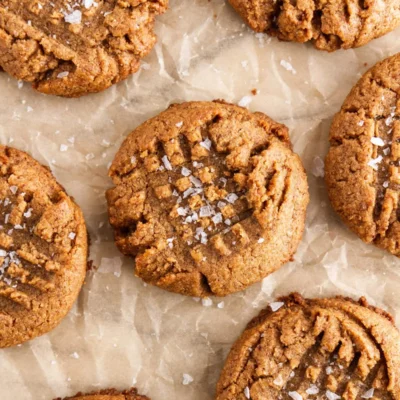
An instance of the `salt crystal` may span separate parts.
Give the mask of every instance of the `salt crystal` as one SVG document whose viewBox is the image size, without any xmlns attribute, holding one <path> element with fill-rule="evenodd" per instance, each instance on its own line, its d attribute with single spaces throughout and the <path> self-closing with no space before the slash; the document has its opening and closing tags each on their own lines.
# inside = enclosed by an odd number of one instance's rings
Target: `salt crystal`
<svg viewBox="0 0 400 400">
<path fill-rule="evenodd" d="M 371 139 L 371 143 L 377 146 L 383 147 L 385 144 L 385 143 L 381 138 L 377 137 L 372 137 Z"/>
<path fill-rule="evenodd" d="M 77 359 L 79 359 L 79 354 L 76 352 L 75 352 L 71 354 L 71 357 Z"/>
<path fill-rule="evenodd" d="M 229 219 L 225 219 L 224 223 L 229 226 L 231 225 L 231 220 Z"/>
<path fill-rule="evenodd" d="M 204 298 L 200 301 L 202 301 L 202 305 L 206 307 L 208 307 L 212 305 L 213 303 L 212 299 L 208 298 Z"/>
<path fill-rule="evenodd" d="M 18 190 L 18 187 L 16 186 L 10 186 L 10 191 L 14 194 L 16 194 Z"/>
<path fill-rule="evenodd" d="M 365 399 L 369 399 L 373 398 L 374 394 L 374 388 L 371 388 L 371 389 L 364 393 L 361 397 L 361 398 Z"/>
<path fill-rule="evenodd" d="M 186 177 L 190 175 L 191 175 L 191 170 L 187 169 L 189 168 L 183 167 L 182 166 L 181 173 L 182 175 Z"/>
<path fill-rule="evenodd" d="M 208 217 L 212 215 L 212 210 L 210 206 L 202 206 L 200 209 L 200 217 Z"/>
<path fill-rule="evenodd" d="M 182 384 L 184 385 L 188 385 L 194 381 L 193 377 L 191 375 L 187 374 L 183 374 Z"/>
<path fill-rule="evenodd" d="M 193 176 L 190 176 L 190 180 L 197 188 L 201 188 L 203 186 L 201 181 L 197 178 Z"/>
<path fill-rule="evenodd" d="M 82 12 L 78 10 L 74 10 L 71 14 L 65 14 L 64 18 L 67 23 L 76 24 L 77 24 L 81 23 L 82 17 Z"/>
<path fill-rule="evenodd" d="M 131 164 L 136 164 L 137 158 L 135 156 L 131 156 L 130 159 Z"/>
<path fill-rule="evenodd" d="M 245 397 L 248 399 L 250 399 L 250 390 L 248 386 L 246 386 L 243 393 L 244 393 Z"/>
<path fill-rule="evenodd" d="M 7 256 L 7 252 L 5 250 L 1 249 L 0 250 L 0 257 L 4 257 Z"/>
<path fill-rule="evenodd" d="M 221 301 L 221 302 L 217 304 L 217 306 L 219 309 L 223 309 L 225 304 L 224 305 L 224 301 Z"/>
<path fill-rule="evenodd" d="M 337 400 L 341 399 L 341 396 L 338 395 L 328 390 L 326 392 L 326 396 L 328 400 Z"/>
<path fill-rule="evenodd" d="M 232 204 L 235 203 L 238 198 L 238 197 L 235 193 L 231 193 L 227 195 L 225 199 L 230 203 Z"/>
<path fill-rule="evenodd" d="M 243 97 L 239 100 L 238 105 L 241 107 L 247 107 L 252 101 L 253 100 L 251 96 L 245 96 Z"/>
<path fill-rule="evenodd" d="M 330 366 L 329 365 L 326 369 L 326 374 L 329 375 L 333 373 L 333 368 Z"/>
<path fill-rule="evenodd" d="M 307 394 L 311 395 L 315 395 L 319 393 L 319 390 L 317 386 L 315 385 L 311 385 L 306 391 Z"/>
<path fill-rule="evenodd" d="M 172 166 L 167 156 L 165 154 L 162 158 L 163 163 L 166 169 L 168 170 L 172 170 Z"/>
<path fill-rule="evenodd" d="M 257 242 L 258 243 L 260 244 L 264 242 L 266 240 L 263 238 L 259 238 Z"/>
<path fill-rule="evenodd" d="M 70 74 L 69 73 L 68 71 L 65 71 L 58 73 L 57 78 L 61 79 L 66 77 Z"/>
<path fill-rule="evenodd" d="M 68 150 L 68 146 L 64 144 L 61 144 L 60 147 L 60 151 L 63 152 L 64 152 Z"/>
<path fill-rule="evenodd" d="M 377 158 L 373 159 L 372 159 L 368 162 L 368 166 L 372 167 L 373 169 L 377 171 L 378 169 L 378 165 L 376 164 L 379 164 L 383 159 L 383 158 L 380 154 Z"/>
<path fill-rule="evenodd" d="M 182 207 L 179 207 L 177 210 L 178 215 L 182 216 L 186 216 L 188 212 L 188 210 Z"/>
<path fill-rule="evenodd" d="M 388 181 L 384 181 L 386 182 L 383 182 L 383 187 L 386 188 L 389 186 L 389 182 Z"/>
<path fill-rule="evenodd" d="M 72 233 L 69 233 L 68 237 L 70 238 L 68 239 L 74 240 L 76 236 L 77 235 L 73 232 L 71 232 Z"/>
<path fill-rule="evenodd" d="M 211 141 L 209 138 L 206 138 L 205 140 L 199 143 L 200 145 L 201 146 L 206 149 L 209 150 L 211 149 L 212 142 Z"/>
<path fill-rule="evenodd" d="M 303 398 L 298 392 L 294 391 L 288 393 L 290 397 L 294 400 L 303 400 Z"/>
<path fill-rule="evenodd" d="M 218 224 L 221 223 L 223 218 L 222 219 L 222 214 L 220 213 L 215 214 L 212 218 L 212 222 L 213 220 L 214 224 Z"/>
<path fill-rule="evenodd" d="M 383 152 L 386 157 L 390 152 L 390 148 L 386 148 L 382 150 L 384 151 Z"/>
<path fill-rule="evenodd" d="M 269 304 L 270 307 L 273 312 L 275 312 L 281 308 L 283 305 L 284 307 L 284 302 L 273 302 Z"/>
<path fill-rule="evenodd" d="M 362 120 L 358 122 L 357 125 L 361 127 L 364 126 L 364 121 Z"/>
<path fill-rule="evenodd" d="M 181 127 L 183 126 L 183 121 L 179 121 L 181 122 L 176 123 L 176 127 L 180 128 Z"/>
</svg>

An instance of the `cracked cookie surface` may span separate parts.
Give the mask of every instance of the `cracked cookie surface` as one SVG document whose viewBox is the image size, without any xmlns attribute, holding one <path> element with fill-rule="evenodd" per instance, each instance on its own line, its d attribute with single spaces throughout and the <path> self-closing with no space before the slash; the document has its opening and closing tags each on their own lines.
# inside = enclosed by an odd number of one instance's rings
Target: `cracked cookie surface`
<svg viewBox="0 0 400 400">
<path fill-rule="evenodd" d="M 147 397 L 138 394 L 136 388 L 131 389 L 126 391 L 119 391 L 114 389 L 110 389 L 94 392 L 89 393 L 87 394 L 79 393 L 74 396 L 65 398 L 64 399 L 58 398 L 54 400 L 151 400 Z"/>
<path fill-rule="evenodd" d="M 7 347 L 24 342 L 49 331 L 55 327 L 71 308 L 81 288 L 86 274 L 87 262 L 87 234 L 82 212 L 55 180 L 49 170 L 41 165 L 24 152 L 0 145 L 0 347 Z"/>
<path fill-rule="evenodd" d="M 298 294 L 293 294 L 272 304 L 249 323 L 245 331 L 234 345 L 228 357 L 217 386 L 216 400 L 340 400 L 377 399 L 388 400 L 400 400 L 400 334 L 396 328 L 391 316 L 382 310 L 369 306 L 363 297 L 358 303 L 350 299 L 340 297 L 328 299 L 304 299 Z"/>
<path fill-rule="evenodd" d="M 243 108 L 222 102 L 190 102 L 172 106 L 156 117 L 147 121 L 132 132 L 123 143 L 109 171 L 115 186 L 107 192 L 110 222 L 114 229 L 116 244 L 123 253 L 136 259 L 136 274 L 146 282 L 174 292 L 194 296 L 223 295 L 242 290 L 267 276 L 292 258 L 303 233 L 306 208 L 309 198 L 306 176 L 300 159 L 291 149 L 287 128 L 273 121 L 262 113 L 252 113 Z"/>
<path fill-rule="evenodd" d="M 148 54 L 155 44 L 154 21 L 156 16 L 166 11 L 168 0 L 80 0 L 76 1 L 66 0 L 1 0 L 0 5 L 0 67 L 16 78 L 31 83 L 35 89 L 43 93 L 71 97 L 78 97 L 89 93 L 101 91 L 126 78 L 139 69 L 141 59 Z"/>
<path fill-rule="evenodd" d="M 364 1 L 354 0 L 341 0 L 331 1 L 309 0 L 296 1 L 288 0 L 228 0 L 252 29 L 258 32 L 264 32 L 285 41 L 302 42 L 311 42 L 317 49 L 329 51 L 358 47 L 395 29 L 400 23 L 400 3 L 396 0 L 368 0 Z"/>
<path fill-rule="evenodd" d="M 333 207 L 347 225 L 365 242 L 374 244 L 400 257 L 399 191 L 400 187 L 400 120 L 399 116 L 400 72 L 400 55 L 396 55 L 379 63 L 366 73 L 351 91 L 340 111 L 335 117 L 330 132 L 330 149 L 326 158 L 325 175 L 330 199 Z"/>
</svg>

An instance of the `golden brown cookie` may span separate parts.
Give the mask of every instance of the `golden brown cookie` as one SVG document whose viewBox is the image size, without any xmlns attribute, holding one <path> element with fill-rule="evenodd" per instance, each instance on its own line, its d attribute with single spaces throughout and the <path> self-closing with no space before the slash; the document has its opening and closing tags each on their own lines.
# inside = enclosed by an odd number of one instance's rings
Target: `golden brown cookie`
<svg viewBox="0 0 400 400">
<path fill-rule="evenodd" d="M 89 93 L 101 91 L 126 78 L 139 69 L 141 59 L 150 52 L 156 40 L 153 28 L 156 15 L 164 13 L 167 7 L 168 0 L 129 0 L 125 1 L 109 0 L 80 0 L 72 2 L 68 0 L 1 0 L 0 5 L 0 67 L 16 78 L 31 83 L 36 90 L 48 94 L 71 97 L 78 97 Z"/>
<path fill-rule="evenodd" d="M 400 123 L 399 119 L 400 67 L 400 53 L 376 65 L 360 79 L 345 101 L 340 112 L 336 115 L 331 128 L 330 137 L 331 147 L 326 159 L 326 181 L 331 202 L 334 208 L 348 226 L 365 242 L 374 244 L 398 256 L 400 255 L 399 190 L 400 186 Z"/>
<path fill-rule="evenodd" d="M 310 0 L 296 1 L 288 0 L 228 0 L 252 29 L 258 32 L 264 32 L 285 41 L 303 42 L 311 42 L 317 49 L 329 51 L 358 47 L 364 45 L 370 41 L 387 33 L 396 28 L 400 23 L 400 4 L 398 0 L 371 0 L 367 1 L 349 0 L 322 1 Z"/>
<path fill-rule="evenodd" d="M 138 394 L 136 388 L 131 388 L 130 390 L 124 391 L 120 391 L 113 389 L 109 389 L 96 392 L 88 393 L 89 394 L 78 393 L 74 396 L 65 398 L 64 399 L 58 398 L 54 400 L 151 400 L 147 397 Z"/>
<path fill-rule="evenodd" d="M 86 272 L 88 247 L 87 242 L 87 234 L 82 212 L 56 181 L 48 169 L 42 166 L 24 152 L 0 145 L 0 347 L 7 347 L 24 342 L 49 331 L 55 327 L 71 308 L 82 286 Z"/>
<path fill-rule="evenodd" d="M 110 223 L 114 227 L 116 244 L 125 255 L 136 257 L 136 274 L 146 282 L 174 292 L 194 296 L 223 295 L 242 290 L 265 277 L 290 260 L 296 250 L 303 233 L 306 208 L 309 198 L 306 176 L 300 158 L 292 151 L 287 128 L 273 121 L 262 113 L 251 113 L 246 109 L 222 102 L 190 102 L 175 105 L 141 125 L 129 135 L 118 152 L 109 171 L 115 186 L 107 192 Z"/>
<path fill-rule="evenodd" d="M 297 294 L 293 294 L 272 304 L 251 322 L 231 350 L 217 386 L 216 400 L 307 400 L 340 400 L 385 399 L 400 400 L 400 335 L 390 315 L 381 310 L 369 306 L 363 297 L 358 303 L 350 299 L 340 297 L 328 299 L 305 299 Z"/>
</svg>

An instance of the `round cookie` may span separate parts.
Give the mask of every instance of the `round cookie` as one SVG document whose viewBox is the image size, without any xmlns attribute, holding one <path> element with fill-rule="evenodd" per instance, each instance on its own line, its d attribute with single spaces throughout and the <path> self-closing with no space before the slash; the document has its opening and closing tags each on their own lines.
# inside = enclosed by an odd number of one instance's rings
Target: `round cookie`
<svg viewBox="0 0 400 400">
<path fill-rule="evenodd" d="M 354 0 L 349 1 L 345 0 L 325 1 L 306 0 L 300 2 L 288 0 L 228 0 L 251 28 L 257 32 L 263 32 L 283 40 L 303 43 L 310 42 L 319 50 L 334 51 L 340 49 L 347 49 L 361 46 L 376 38 L 381 36 L 395 29 L 400 23 L 400 3 L 395 0 L 361 2 Z"/>
<path fill-rule="evenodd" d="M 330 149 L 326 158 L 325 175 L 330 199 L 333 207 L 347 225 L 365 242 L 374 244 L 398 256 L 400 255 L 400 229 L 398 205 L 399 201 L 400 175 L 399 163 L 400 159 L 400 123 L 398 115 L 400 86 L 400 53 L 379 63 L 366 73 L 353 88 L 333 122 L 330 133 Z"/>
<path fill-rule="evenodd" d="M 88 393 L 89 394 L 78 393 L 74 396 L 65 398 L 64 399 L 58 398 L 54 400 L 150 400 L 148 397 L 137 394 L 137 389 L 131 388 L 130 390 L 124 391 L 120 391 L 113 389 L 109 389 L 96 392 Z"/>
<path fill-rule="evenodd" d="M 293 294 L 272 304 L 251 322 L 233 347 L 228 357 L 217 386 L 216 400 L 303 400 L 308 399 L 313 400 L 400 399 L 400 335 L 390 315 L 381 310 L 368 306 L 364 298 L 357 302 L 341 297 L 329 299 L 305 299 L 297 294 Z"/>
<path fill-rule="evenodd" d="M 219 101 L 215 102 L 192 102 L 174 105 L 156 117 L 147 121 L 132 132 L 123 143 L 109 171 L 115 186 L 107 192 L 110 222 L 114 229 L 116 244 L 125 255 L 136 257 L 136 274 L 146 282 L 168 290 L 186 295 L 202 297 L 211 295 L 222 296 L 242 290 L 273 272 L 291 259 L 301 239 L 304 228 L 306 208 L 309 200 L 306 176 L 300 159 L 291 149 L 287 128 L 273 121 L 262 113 L 251 113 L 246 109 Z"/>
<path fill-rule="evenodd" d="M 0 347 L 7 347 L 24 342 L 49 331 L 55 327 L 71 308 L 85 279 L 88 247 L 86 229 L 82 213 L 78 207 L 55 180 L 50 171 L 41 165 L 24 152 L 0 145 Z"/>
<path fill-rule="evenodd" d="M 169 0 L 131 0 L 127 1 L 107 0 L 90 0 L 71 2 L 67 0 L 3 0 L 0 4 L 0 67 L 16 78 L 31 83 L 36 90 L 48 94 L 71 97 L 78 97 L 89 93 L 101 91 L 126 78 L 139 69 L 140 61 L 154 46 L 156 39 L 153 28 L 156 15 L 164 13 Z"/>
</svg>

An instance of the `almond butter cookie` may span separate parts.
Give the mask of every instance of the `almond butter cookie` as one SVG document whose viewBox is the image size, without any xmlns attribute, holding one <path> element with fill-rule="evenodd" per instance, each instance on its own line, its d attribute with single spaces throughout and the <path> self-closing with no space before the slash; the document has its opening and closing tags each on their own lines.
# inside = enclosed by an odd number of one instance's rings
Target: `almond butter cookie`
<svg viewBox="0 0 400 400">
<path fill-rule="evenodd" d="M 242 290 L 273 272 L 291 259 L 301 239 L 304 228 L 306 208 L 309 198 L 306 176 L 300 158 L 292 151 L 287 128 L 273 121 L 262 113 L 251 113 L 246 109 L 222 102 L 191 102 L 175 105 L 141 125 L 129 135 L 118 152 L 109 171 L 115 186 L 107 192 L 110 223 L 114 227 L 116 244 L 124 255 L 136 257 L 136 274 L 146 282 L 174 292 L 192 296 L 224 295 Z"/>
<path fill-rule="evenodd" d="M 326 159 L 326 181 L 331 202 L 333 207 L 347 225 L 365 242 L 374 244 L 400 257 L 399 189 L 400 185 L 400 123 L 399 119 L 400 67 L 400 53 L 379 63 L 366 73 L 351 91 L 340 111 L 335 117 L 330 132 L 330 149 Z"/>
<path fill-rule="evenodd" d="M 369 306 L 364 298 L 358 302 L 342 297 L 327 299 L 305 299 L 297 294 L 293 294 L 272 304 L 250 322 L 243 334 L 234 345 L 228 357 L 217 386 L 216 400 L 298 400 L 313 399 L 317 400 L 400 399 L 400 334 L 396 328 L 391 316 L 379 309 Z"/>
<path fill-rule="evenodd" d="M 78 393 L 74 396 L 65 398 L 64 399 L 58 398 L 54 400 L 151 400 L 147 397 L 138 394 L 136 388 L 131 389 L 126 391 L 120 391 L 113 389 L 104 390 L 90 393 L 86 394 Z"/>
<path fill-rule="evenodd" d="M 154 46 L 156 39 L 153 29 L 155 17 L 165 12 L 169 0 L 129 0 L 125 1 L 109 0 L 80 0 L 72 2 L 68 0 L 1 0 L 0 5 L 0 67 L 16 78 L 31 83 L 35 89 L 43 93 L 69 97 L 78 97 L 89 93 L 101 91 L 126 78 L 139 69 L 140 61 Z"/>
<path fill-rule="evenodd" d="M 21 343 L 43 334 L 54 328 L 69 311 L 78 295 L 86 275 L 88 246 L 86 229 L 82 213 L 78 207 L 55 180 L 49 170 L 41 165 L 24 152 L 0 145 L 0 347 L 7 347 Z"/>
<path fill-rule="evenodd" d="M 340 49 L 347 49 L 361 46 L 376 38 L 381 36 L 393 30 L 400 25 L 400 3 L 396 0 L 372 0 L 367 2 L 355 0 L 318 1 L 314 0 L 297 1 L 287 0 L 228 0 L 252 29 L 258 32 L 264 32 L 285 41 L 301 42 L 311 42 L 318 50 L 334 51 Z"/>
</svg>

